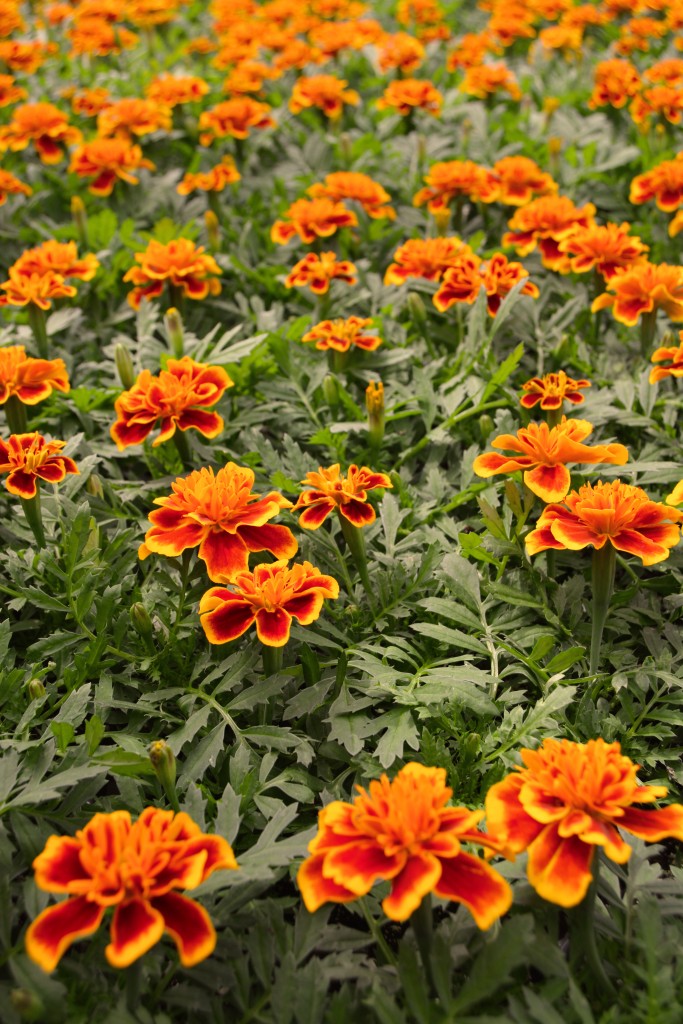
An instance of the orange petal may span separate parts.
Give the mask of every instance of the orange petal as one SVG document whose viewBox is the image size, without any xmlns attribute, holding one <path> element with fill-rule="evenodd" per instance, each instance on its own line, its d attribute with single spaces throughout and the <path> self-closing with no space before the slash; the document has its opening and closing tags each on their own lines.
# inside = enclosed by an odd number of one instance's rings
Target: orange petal
<svg viewBox="0 0 683 1024">
<path fill-rule="evenodd" d="M 297 876 L 297 882 L 306 908 L 311 914 L 327 902 L 347 903 L 357 898 L 357 896 L 341 885 L 324 876 L 323 870 L 326 854 L 315 854 L 303 862 L 299 869 Z"/>
<path fill-rule="evenodd" d="M 202 614 L 202 609 L 200 604 L 200 621 L 208 641 L 213 644 L 222 644 L 237 638 L 247 631 L 254 622 L 255 616 L 253 606 L 238 595 L 234 595 L 234 600 L 221 602 L 215 609 Z M 204 595 L 203 601 L 208 595 Z"/>
<path fill-rule="evenodd" d="M 442 861 L 442 874 L 434 890 L 439 897 L 462 903 L 469 909 L 479 928 L 485 930 L 510 909 L 512 901 L 512 891 L 509 885 L 499 873 L 480 858 L 467 853 L 460 853 L 459 855 Z"/>
<path fill-rule="evenodd" d="M 118 905 L 115 909 L 111 926 L 111 942 L 105 949 L 107 960 L 112 966 L 120 968 L 128 967 L 157 943 L 164 933 L 164 921 L 162 915 L 150 905 L 146 899 L 136 897 Z"/>
<path fill-rule="evenodd" d="M 397 876 L 406 863 L 406 856 L 399 853 L 389 857 L 375 840 L 358 837 L 355 842 L 331 851 L 326 854 L 323 870 L 324 876 L 330 878 L 336 883 L 342 885 L 357 896 L 362 896 L 369 892 L 376 880 L 383 879 L 391 879 Z"/>
<path fill-rule="evenodd" d="M 659 841 L 670 837 L 683 841 L 683 804 L 673 804 L 663 808 L 643 810 L 634 807 L 626 808 L 623 815 L 618 820 L 619 827 L 623 828 L 639 838 L 651 842 Z"/>
<path fill-rule="evenodd" d="M 527 871 L 529 881 L 540 896 L 550 902 L 566 908 L 573 907 L 582 901 L 585 896 L 593 877 L 590 869 L 595 850 L 594 846 L 583 842 L 578 838 L 573 836 L 564 839 L 559 836 L 557 823 L 547 826 L 529 847 Z"/>
<path fill-rule="evenodd" d="M 277 608 L 269 612 L 262 608 L 256 614 L 257 633 L 259 640 L 267 646 L 276 647 L 283 647 L 289 640 L 292 618 L 283 608 Z"/>
<path fill-rule="evenodd" d="M 540 464 L 533 469 L 525 472 L 523 478 L 525 483 L 530 490 L 548 504 L 560 501 L 567 495 L 571 485 L 571 476 L 566 466 L 562 464 L 551 466 Z"/>
<path fill-rule="evenodd" d="M 155 911 L 160 913 L 167 931 L 176 943 L 181 963 L 185 967 L 192 967 L 212 954 L 215 948 L 217 939 L 215 930 L 207 912 L 199 903 L 175 892 L 169 892 L 164 895 L 152 899 L 151 903 Z"/>
<path fill-rule="evenodd" d="M 507 855 L 514 855 L 524 850 L 537 838 L 543 827 L 524 810 L 519 797 L 524 781 L 520 774 L 511 773 L 506 778 L 490 787 L 486 795 L 485 805 L 486 813 L 487 834 L 505 846 Z"/>
<path fill-rule="evenodd" d="M 383 900 L 382 906 L 386 916 L 393 920 L 404 921 L 419 907 L 425 895 L 433 891 L 441 875 L 443 865 L 436 857 L 422 853 L 417 853 L 409 858 L 404 868 L 393 881 L 390 895 Z"/>
<path fill-rule="evenodd" d="M 26 951 L 29 957 L 47 972 L 53 971 L 66 950 L 74 941 L 94 933 L 100 925 L 105 909 L 82 896 L 72 899 L 68 899 L 43 911 L 30 925 L 26 935 Z"/>
<path fill-rule="evenodd" d="M 232 581 L 238 573 L 248 571 L 248 550 L 240 536 L 218 529 L 207 533 L 200 546 L 198 552 L 199 557 L 205 562 L 209 578 L 215 582 L 225 582 Z"/>
</svg>

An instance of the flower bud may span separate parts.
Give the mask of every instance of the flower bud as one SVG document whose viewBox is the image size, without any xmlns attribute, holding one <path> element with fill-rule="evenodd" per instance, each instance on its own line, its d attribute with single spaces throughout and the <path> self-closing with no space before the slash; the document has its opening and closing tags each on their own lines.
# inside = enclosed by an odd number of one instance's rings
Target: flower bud
<svg viewBox="0 0 683 1024">
<path fill-rule="evenodd" d="M 40 699 L 46 695 L 46 689 L 44 683 L 38 678 L 32 678 L 27 684 L 27 689 L 30 699 L 33 700 Z"/>
<path fill-rule="evenodd" d="M 345 131 L 340 134 L 339 139 L 339 146 L 341 159 L 345 164 L 350 165 L 353 159 L 352 142 L 351 138 L 348 132 Z"/>
<path fill-rule="evenodd" d="M 153 625 L 149 614 L 145 606 L 142 602 L 135 602 L 131 607 L 129 612 L 132 623 L 137 633 L 141 636 L 151 636 L 153 632 Z"/>
<path fill-rule="evenodd" d="M 88 494 L 101 500 L 103 500 L 104 496 L 102 481 L 98 474 L 93 473 L 87 479 L 85 487 Z"/>
<path fill-rule="evenodd" d="M 542 107 L 544 114 L 546 114 L 548 118 L 560 108 L 561 102 L 558 97 L 548 96 L 543 101 Z"/>
<path fill-rule="evenodd" d="M 410 317 L 414 325 L 422 332 L 427 322 L 427 316 L 425 304 L 420 295 L 412 291 L 408 297 L 406 304 Z"/>
<path fill-rule="evenodd" d="M 218 250 L 221 246 L 221 232 L 218 218 L 212 209 L 205 212 L 205 223 L 209 245 L 211 249 Z"/>
<path fill-rule="evenodd" d="M 14 1009 L 23 1021 L 39 1021 L 43 1016 L 45 1012 L 45 1007 L 41 999 L 34 993 L 22 988 L 12 989 L 10 996 L 10 1001 Z"/>
<path fill-rule="evenodd" d="M 136 375 L 131 355 L 127 346 L 122 343 L 118 343 L 115 348 L 115 360 L 116 368 L 122 385 L 127 391 L 134 386 Z"/>
<path fill-rule="evenodd" d="M 322 385 L 323 393 L 328 404 L 332 409 L 336 408 L 339 403 L 339 387 L 337 378 L 332 374 L 327 374 L 324 379 Z"/>
<path fill-rule="evenodd" d="M 165 740 L 161 739 L 151 743 L 148 749 L 150 761 L 158 778 L 171 805 L 177 813 L 179 809 L 178 799 L 175 786 L 176 774 L 176 761 L 174 753 Z"/>
<path fill-rule="evenodd" d="M 81 246 L 87 248 L 88 243 L 87 236 L 87 215 L 84 203 L 78 195 L 71 198 L 71 213 Z"/>
<path fill-rule="evenodd" d="M 486 443 L 486 442 L 494 429 L 494 424 L 490 415 L 486 414 L 482 414 L 479 418 L 479 430 L 482 443 Z"/>
<path fill-rule="evenodd" d="M 175 358 L 179 359 L 183 357 L 184 349 L 184 335 L 183 322 L 180 313 L 174 306 L 168 309 L 164 319 L 164 324 L 168 342 Z"/>
<path fill-rule="evenodd" d="M 433 211 L 433 215 L 438 236 L 445 236 L 447 232 L 451 214 L 449 206 L 445 206 Z"/>
<path fill-rule="evenodd" d="M 366 389 L 366 408 L 368 416 L 368 427 L 370 444 L 374 447 L 378 447 L 381 443 L 384 436 L 385 424 L 385 407 L 383 382 L 370 381 Z"/>
</svg>

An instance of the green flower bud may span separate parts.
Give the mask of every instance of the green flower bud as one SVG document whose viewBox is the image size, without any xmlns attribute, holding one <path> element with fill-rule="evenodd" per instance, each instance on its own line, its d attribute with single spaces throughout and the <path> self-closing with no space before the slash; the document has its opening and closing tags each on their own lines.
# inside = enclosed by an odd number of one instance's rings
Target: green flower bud
<svg viewBox="0 0 683 1024">
<path fill-rule="evenodd" d="M 494 424 L 492 418 L 487 414 L 482 414 L 479 419 L 479 430 L 482 443 L 486 443 L 488 438 L 494 430 Z"/>
<path fill-rule="evenodd" d="M 173 752 L 164 739 L 152 742 L 148 749 L 150 761 L 159 780 L 173 809 L 178 813 L 179 805 L 175 786 L 176 774 L 176 760 Z"/>
<path fill-rule="evenodd" d="M 325 399 L 330 408 L 336 408 L 339 403 L 339 387 L 337 378 L 332 374 L 327 374 L 324 379 L 322 386 Z"/>
<path fill-rule="evenodd" d="M 45 1012 L 45 1007 L 41 999 L 34 993 L 22 988 L 12 989 L 10 996 L 10 1001 L 14 1010 L 18 1013 L 22 1020 L 29 1021 L 39 1021 L 43 1016 Z"/>
<path fill-rule="evenodd" d="M 184 335 L 183 322 L 180 313 L 174 306 L 168 309 L 164 319 L 164 324 L 168 341 L 174 357 L 178 359 L 182 358 L 184 353 Z"/>
<path fill-rule="evenodd" d="M 135 602 L 131 607 L 129 612 L 134 628 L 139 635 L 144 637 L 153 635 L 153 625 L 149 614 L 145 606 L 142 602 Z"/>
<path fill-rule="evenodd" d="M 384 391 L 382 382 L 371 381 L 366 388 L 366 408 L 368 416 L 368 426 L 370 443 L 373 448 L 378 448 L 384 436 L 385 426 L 385 414 Z"/>
<path fill-rule="evenodd" d="M 118 343 L 115 348 L 115 362 L 117 370 L 122 385 L 127 391 L 134 386 L 136 376 L 132 358 L 128 347 L 122 343 Z"/>
<path fill-rule="evenodd" d="M 37 678 L 32 678 L 27 684 L 27 690 L 31 700 L 39 699 L 45 696 L 46 692 L 45 686 L 41 679 Z"/>
<path fill-rule="evenodd" d="M 424 302 L 419 294 L 411 292 L 408 297 L 406 305 L 411 319 L 414 325 L 422 332 L 427 322 L 427 314 Z"/>
<path fill-rule="evenodd" d="M 103 501 L 104 495 L 102 480 L 98 474 L 93 473 L 88 478 L 85 485 L 87 493 Z"/>
</svg>

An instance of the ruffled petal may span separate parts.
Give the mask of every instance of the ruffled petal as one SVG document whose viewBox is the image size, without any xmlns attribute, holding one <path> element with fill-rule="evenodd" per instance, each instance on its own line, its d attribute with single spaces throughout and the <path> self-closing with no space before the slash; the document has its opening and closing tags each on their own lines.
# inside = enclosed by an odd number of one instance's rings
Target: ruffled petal
<svg viewBox="0 0 683 1024">
<path fill-rule="evenodd" d="M 298 549 L 298 544 L 296 539 L 289 528 L 285 526 L 266 523 L 259 526 L 239 526 L 236 533 L 244 542 L 249 551 L 256 552 L 265 550 L 269 551 L 279 559 L 290 559 L 295 555 Z"/>
<path fill-rule="evenodd" d="M 34 860 L 35 882 L 38 888 L 48 892 L 61 893 L 73 891 L 72 885 L 88 881 L 90 876 L 81 864 L 80 853 L 82 846 L 80 840 L 67 836 L 58 836 L 52 835 L 48 839 L 44 849 Z"/>
<path fill-rule="evenodd" d="M 683 841 L 683 804 L 672 804 L 663 808 L 643 810 L 634 807 L 624 808 L 624 813 L 618 820 L 619 827 L 648 842 L 655 842 L 667 838 L 674 838 Z"/>
<path fill-rule="evenodd" d="M 324 876 L 331 879 L 336 883 L 342 885 L 357 896 L 362 896 L 369 892 L 376 880 L 383 879 L 391 879 L 397 876 L 406 863 L 406 855 L 398 853 L 392 856 L 387 856 L 377 842 L 370 839 L 358 838 L 354 843 L 337 848 L 327 853 L 323 869 Z"/>
<path fill-rule="evenodd" d="M 440 897 L 462 903 L 469 909 L 479 928 L 485 930 L 508 911 L 512 902 L 512 891 L 506 880 L 482 859 L 467 853 L 460 853 L 458 856 L 441 861 L 442 871 L 441 876 L 435 888 L 435 893 Z"/>
<path fill-rule="evenodd" d="M 29 926 L 26 936 L 26 951 L 28 956 L 46 972 L 53 972 L 62 956 L 72 943 L 95 932 L 101 923 L 105 908 L 88 900 L 83 895 L 59 903 L 44 910 Z"/>
<path fill-rule="evenodd" d="M 267 646 L 276 647 L 283 647 L 289 640 L 292 618 L 283 608 L 275 608 L 271 613 L 262 608 L 255 614 L 258 639 Z"/>
<path fill-rule="evenodd" d="M 355 499 L 345 502 L 339 506 L 340 513 L 350 522 L 358 528 L 369 525 L 374 522 L 376 518 L 376 514 L 372 506 L 368 503 Z"/>
<path fill-rule="evenodd" d="M 199 557 L 205 562 L 209 578 L 215 582 L 231 582 L 240 573 L 248 570 L 248 550 L 240 535 L 228 533 L 220 528 L 207 533 L 200 546 L 198 552 Z"/>
<path fill-rule="evenodd" d="M 574 907 L 584 899 L 592 880 L 591 866 L 595 851 L 595 847 L 574 836 L 563 838 L 559 836 L 557 823 L 547 826 L 529 847 L 527 871 L 529 881 L 540 896 L 550 902 L 566 908 Z"/>
<path fill-rule="evenodd" d="M 176 943 L 181 963 L 185 967 L 192 967 L 212 954 L 215 948 L 217 939 L 215 930 L 207 912 L 200 904 L 178 893 L 169 892 L 165 895 L 153 898 L 151 902 L 154 910 L 162 916 L 165 929 Z"/>
<path fill-rule="evenodd" d="M 308 506 L 304 509 L 299 518 L 299 526 L 305 529 L 316 529 L 320 527 L 325 520 L 335 509 L 335 502 L 330 499 L 322 498 L 314 504 Z"/>
<path fill-rule="evenodd" d="M 150 949 L 161 939 L 164 931 L 164 921 L 162 915 L 150 905 L 147 900 L 136 897 L 118 905 L 115 909 L 111 925 L 111 943 L 106 947 L 105 952 L 108 961 L 113 967 L 124 968 L 129 966 Z"/>
<path fill-rule="evenodd" d="M 210 644 L 222 644 L 237 638 L 247 631 L 253 623 L 255 618 L 255 611 L 251 604 L 238 595 L 231 595 L 234 600 L 224 600 L 210 610 L 204 602 L 214 591 L 208 591 L 201 600 L 199 612 L 201 625 Z M 204 613 L 203 606 L 208 608 Z"/>
<path fill-rule="evenodd" d="M 386 916 L 393 920 L 404 921 L 419 907 L 424 897 L 435 889 L 442 872 L 442 863 L 435 857 L 421 852 L 410 857 L 400 874 L 394 879 L 390 895 L 383 900 L 382 906 Z"/>
<path fill-rule="evenodd" d="M 323 865 L 327 855 L 321 852 L 310 857 L 301 864 L 297 876 L 297 883 L 307 910 L 312 914 L 327 902 L 347 903 L 357 898 L 355 894 L 342 885 L 323 875 Z"/>
<path fill-rule="evenodd" d="M 537 838 L 543 827 L 526 812 L 520 801 L 520 792 L 524 782 L 523 777 L 516 773 L 511 773 L 506 778 L 490 787 L 486 795 L 485 803 L 487 834 L 505 847 L 506 855 L 512 856 L 523 851 Z"/>
<path fill-rule="evenodd" d="M 571 477 L 566 465 L 558 464 L 553 466 L 545 465 L 539 465 L 533 469 L 524 473 L 524 482 L 531 491 L 547 503 L 560 502 L 567 494 L 571 485 Z"/>
</svg>

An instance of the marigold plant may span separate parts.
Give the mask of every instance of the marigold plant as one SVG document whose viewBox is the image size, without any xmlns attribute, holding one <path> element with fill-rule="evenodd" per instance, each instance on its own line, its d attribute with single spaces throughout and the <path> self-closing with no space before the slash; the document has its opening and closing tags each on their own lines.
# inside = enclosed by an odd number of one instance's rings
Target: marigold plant
<svg viewBox="0 0 683 1024">
<path fill-rule="evenodd" d="M 32 142 L 41 161 L 46 164 L 57 164 L 65 157 L 64 147 L 81 141 L 81 132 L 75 127 L 69 124 L 67 116 L 53 104 L 45 102 L 23 104 L 15 109 L 9 124 L 0 127 L 0 153 L 8 149 L 14 152 L 23 150 Z"/>
<path fill-rule="evenodd" d="M 24 346 L 9 346 L 0 348 L 0 405 L 5 404 L 11 396 L 15 396 L 18 400 L 27 405 L 34 405 L 48 398 L 54 389 L 67 394 L 70 388 L 69 379 L 64 361 L 60 358 L 49 360 L 39 359 L 27 356 Z"/>
<path fill-rule="evenodd" d="M 306 109 L 316 108 L 333 121 L 341 116 L 345 105 L 357 106 L 360 102 L 360 96 L 355 90 L 349 89 L 347 81 L 330 74 L 322 74 L 311 76 L 302 76 L 295 82 L 289 102 L 289 108 L 292 113 L 297 114 Z"/>
<path fill-rule="evenodd" d="M 406 117 L 418 108 L 435 117 L 439 117 L 443 103 L 443 96 L 431 81 L 406 78 L 393 81 L 385 89 L 383 95 L 377 102 L 377 108 L 393 110 Z"/>
<path fill-rule="evenodd" d="M 297 235 L 303 243 L 311 244 L 319 238 L 331 237 L 340 228 L 356 226 L 358 222 L 355 214 L 347 209 L 344 203 L 326 198 L 318 199 L 300 199 L 292 203 L 284 215 L 284 219 L 275 221 L 271 229 L 271 238 L 273 242 L 284 245 Z"/>
<path fill-rule="evenodd" d="M 339 171 L 328 174 L 323 183 L 316 183 L 306 191 L 313 199 L 326 198 L 336 201 L 345 200 L 358 202 L 369 216 L 374 219 L 395 219 L 397 212 L 390 206 L 391 196 L 380 184 L 367 175 L 360 172 Z"/>
<path fill-rule="evenodd" d="M 305 529 L 318 529 L 329 515 L 336 510 L 355 527 L 369 526 L 376 518 L 376 513 L 367 498 L 367 491 L 379 488 L 383 489 L 392 488 L 392 482 L 388 475 L 375 472 L 366 467 L 350 466 L 345 477 L 341 473 L 340 463 L 327 468 L 319 467 L 318 472 L 309 472 L 302 482 L 313 488 L 302 492 L 294 506 L 294 511 L 301 511 L 298 524 Z"/>
<path fill-rule="evenodd" d="M 143 169 L 154 170 L 155 166 L 150 160 L 143 157 L 141 148 L 120 137 L 94 139 L 79 146 L 72 152 L 69 171 L 80 177 L 93 179 L 88 183 L 88 189 L 93 195 L 106 196 L 111 194 L 118 179 L 134 186 L 139 183 L 139 179 L 134 172 Z"/>
<path fill-rule="evenodd" d="M 365 333 L 366 329 L 373 323 L 372 318 L 364 318 L 352 316 L 345 319 L 325 320 L 315 325 L 303 335 L 302 342 L 314 341 L 316 349 L 324 351 L 329 350 L 340 352 L 347 352 L 353 347 L 359 348 L 366 351 L 374 351 L 382 344 L 381 336 Z"/>
<path fill-rule="evenodd" d="M 529 255 L 538 245 L 544 267 L 565 273 L 570 267 L 569 257 L 560 250 L 560 243 L 579 230 L 592 226 L 596 208 L 591 202 L 578 207 L 567 196 L 545 196 L 534 200 L 516 211 L 508 223 L 510 231 L 503 236 L 502 245 L 513 247 L 519 256 Z"/>
<path fill-rule="evenodd" d="M 549 373 L 541 377 L 534 377 L 524 383 L 522 388 L 525 393 L 520 399 L 520 404 L 527 409 L 532 409 L 540 402 L 540 408 L 546 411 L 561 410 L 564 400 L 576 405 L 582 404 L 585 400 L 585 396 L 581 394 L 581 390 L 591 386 L 591 382 L 585 379 L 575 379 L 562 370 L 557 373 Z"/>
<path fill-rule="evenodd" d="M 199 120 L 200 135 L 199 140 L 205 146 L 211 145 L 215 140 L 227 137 L 238 139 L 246 139 L 252 129 L 263 129 L 275 127 L 275 123 L 270 114 L 271 106 L 248 97 L 233 97 L 201 113 Z"/>
</svg>

